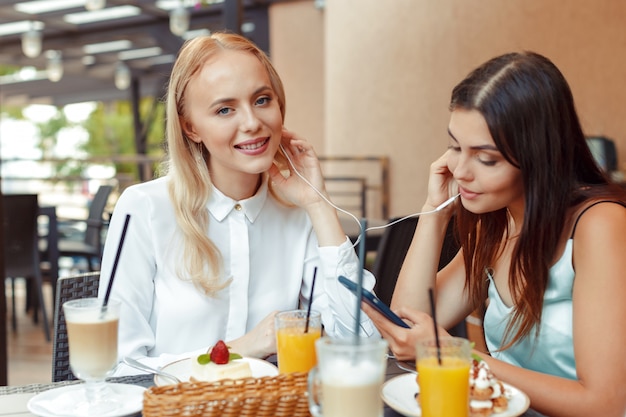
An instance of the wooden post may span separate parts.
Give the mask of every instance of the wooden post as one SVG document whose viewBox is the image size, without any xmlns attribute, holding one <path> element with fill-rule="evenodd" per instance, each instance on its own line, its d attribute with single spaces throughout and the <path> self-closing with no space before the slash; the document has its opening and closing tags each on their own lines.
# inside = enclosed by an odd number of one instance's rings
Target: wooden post
<svg viewBox="0 0 626 417">
<path fill-rule="evenodd" d="M 7 310 L 5 288 L 5 276 L 4 253 L 4 212 L 1 185 L 0 188 L 0 276 L 2 279 L 0 283 L 0 385 L 4 386 L 8 385 L 8 347 L 6 322 Z M 0 178 L 0 185 L 1 183 L 1 176 Z"/>
<path fill-rule="evenodd" d="M 235 33 L 241 34 L 241 27 L 243 19 L 243 9 L 241 0 L 224 0 L 223 17 L 223 22 L 226 29 Z"/>
</svg>

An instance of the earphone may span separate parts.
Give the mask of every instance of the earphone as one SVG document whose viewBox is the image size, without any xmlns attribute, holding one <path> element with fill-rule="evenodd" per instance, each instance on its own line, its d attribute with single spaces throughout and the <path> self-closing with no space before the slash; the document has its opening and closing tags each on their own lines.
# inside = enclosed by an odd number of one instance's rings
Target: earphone
<svg viewBox="0 0 626 417">
<path fill-rule="evenodd" d="M 337 210 L 351 217 L 359 225 L 359 229 L 361 232 L 356 240 L 353 244 L 353 248 L 357 246 L 361 238 L 363 232 L 360 220 L 353 214 L 337 206 L 327 198 L 296 169 L 294 164 L 281 143 L 279 146 L 287 159 L 291 168 L 297 176 L 301 179 L 310 187 L 328 204 Z M 365 233 L 372 230 L 384 229 L 407 219 L 422 215 L 431 214 L 439 211 L 451 204 L 461 195 L 457 194 L 445 201 L 434 209 L 433 210 L 411 214 L 384 225 L 380 226 L 373 226 L 365 229 Z"/>
</svg>

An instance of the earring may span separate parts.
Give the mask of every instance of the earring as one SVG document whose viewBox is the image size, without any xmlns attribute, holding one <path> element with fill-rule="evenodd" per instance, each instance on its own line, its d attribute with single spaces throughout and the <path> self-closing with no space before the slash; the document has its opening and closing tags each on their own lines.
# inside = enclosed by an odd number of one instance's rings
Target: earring
<svg viewBox="0 0 626 417">
<path fill-rule="evenodd" d="M 197 152 L 195 153 L 196 157 L 196 159 L 200 164 L 200 162 L 204 163 L 205 161 L 203 153 L 204 149 L 204 145 L 200 142 L 201 143 L 197 143 Z"/>
</svg>

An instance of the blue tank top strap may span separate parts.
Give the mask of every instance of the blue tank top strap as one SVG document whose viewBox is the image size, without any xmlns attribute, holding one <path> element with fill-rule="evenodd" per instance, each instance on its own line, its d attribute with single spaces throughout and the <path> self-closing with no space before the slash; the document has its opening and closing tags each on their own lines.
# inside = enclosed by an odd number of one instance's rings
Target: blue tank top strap
<svg viewBox="0 0 626 417">
<path fill-rule="evenodd" d="M 613 203 L 618 204 L 626 208 L 626 204 L 620 201 L 612 200 L 602 200 L 600 201 L 594 202 L 594 203 L 586 207 L 578 216 L 574 224 L 570 238 L 571 239 L 573 239 L 576 228 L 579 221 L 583 214 L 589 209 L 598 204 L 605 203 Z"/>
</svg>

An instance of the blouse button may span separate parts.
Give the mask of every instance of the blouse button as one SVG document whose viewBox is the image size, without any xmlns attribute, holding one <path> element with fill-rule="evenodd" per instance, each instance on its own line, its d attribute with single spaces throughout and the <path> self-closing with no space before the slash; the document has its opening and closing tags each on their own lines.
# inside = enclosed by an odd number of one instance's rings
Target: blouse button
<svg viewBox="0 0 626 417">
<path fill-rule="evenodd" d="M 234 206 L 235 210 L 240 211 L 242 210 L 242 206 L 239 204 L 237 204 Z"/>
</svg>

